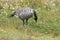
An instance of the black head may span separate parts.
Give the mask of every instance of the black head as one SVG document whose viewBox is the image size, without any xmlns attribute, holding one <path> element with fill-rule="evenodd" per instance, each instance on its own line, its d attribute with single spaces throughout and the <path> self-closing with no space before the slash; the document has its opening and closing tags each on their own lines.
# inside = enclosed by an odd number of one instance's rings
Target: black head
<svg viewBox="0 0 60 40">
<path fill-rule="evenodd" d="M 37 19 L 38 19 L 36 15 L 34 18 L 34 19 L 37 23 Z"/>
<path fill-rule="evenodd" d="M 34 9 L 34 19 L 37 23 L 38 16 L 37 18 L 36 11 Z"/>
</svg>

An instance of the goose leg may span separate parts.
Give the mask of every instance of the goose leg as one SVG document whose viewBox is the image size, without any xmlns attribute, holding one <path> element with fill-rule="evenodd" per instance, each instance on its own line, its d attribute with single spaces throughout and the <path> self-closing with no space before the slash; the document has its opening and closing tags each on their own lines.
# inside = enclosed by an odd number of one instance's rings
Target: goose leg
<svg viewBox="0 0 60 40">
<path fill-rule="evenodd" d="M 23 19 L 23 21 L 23 26 L 25 23 Z"/>
<path fill-rule="evenodd" d="M 28 25 L 28 19 L 26 19 L 26 25 Z"/>
</svg>

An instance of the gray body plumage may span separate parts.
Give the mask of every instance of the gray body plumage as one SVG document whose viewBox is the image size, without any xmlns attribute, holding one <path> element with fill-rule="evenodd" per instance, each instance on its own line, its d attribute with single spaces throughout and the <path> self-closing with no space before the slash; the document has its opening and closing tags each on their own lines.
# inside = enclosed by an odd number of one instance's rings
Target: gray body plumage
<svg viewBox="0 0 60 40">
<path fill-rule="evenodd" d="M 33 16 L 33 9 L 29 8 L 22 8 L 24 9 L 18 10 L 15 14 L 15 16 L 18 17 L 23 20 L 28 19 Z"/>
</svg>

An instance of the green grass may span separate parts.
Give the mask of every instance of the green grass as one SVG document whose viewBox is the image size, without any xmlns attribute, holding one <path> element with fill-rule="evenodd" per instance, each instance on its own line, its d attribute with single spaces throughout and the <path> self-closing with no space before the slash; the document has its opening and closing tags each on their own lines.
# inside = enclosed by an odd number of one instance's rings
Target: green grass
<svg viewBox="0 0 60 40">
<path fill-rule="evenodd" d="M 37 14 L 38 18 L 37 24 L 32 17 L 30 20 L 29 18 L 29 25 L 25 25 L 23 26 L 22 22 L 19 18 L 13 17 L 11 18 L 9 17 L 11 13 L 12 15 L 13 9 L 7 8 L 6 8 L 5 12 L 6 10 L 6 13 L 4 13 L 4 10 L 1 6 L 0 9 L 1 9 L 0 12 L 0 40 L 60 40 L 60 6 L 56 6 L 55 8 L 51 8 L 47 7 L 46 8 L 42 7 L 36 9 Z M 53 10 L 57 10 L 58 11 L 53 11 Z M 6 14 L 7 12 L 7 16 Z M 44 4 L 44 6 L 45 6 L 45 5 Z M 48 9 L 49 9 L 49 10 L 48 11 Z M 51 10 L 52 10 L 52 11 L 51 12 Z"/>
<path fill-rule="evenodd" d="M 9 18 L 9 16 L 11 13 L 13 11 L 9 11 L 8 9 L 8 15 L 6 16 L 5 14 L 1 14 L 0 17 L 1 18 L 0 21 L 0 35 L 1 39 L 4 38 L 4 40 L 18 40 L 16 39 L 20 40 L 18 39 L 25 40 L 41 40 L 39 39 L 44 40 L 56 40 L 54 39 L 59 40 L 60 40 L 60 22 L 59 18 L 60 18 L 59 12 L 55 13 L 55 12 L 44 11 L 46 10 L 44 9 L 37 11 L 38 18 L 38 22 L 36 24 L 32 17 L 30 20 L 29 18 L 29 24 L 31 25 L 25 25 L 23 26 L 22 22 L 19 18 L 13 17 L 14 18 Z M 5 37 L 6 35 L 6 39 Z M 36 10 L 37 10 L 37 9 L 36 8 Z M 18 28 L 18 29 L 17 30 L 17 28 Z M 11 36 L 10 37 L 10 35 L 11 35 Z M 11 37 L 12 37 L 12 38 L 11 39 Z M 14 38 L 15 37 L 17 38 Z M 20 38 L 19 39 L 19 37 L 20 37 Z M 9 14 L 9 13 L 10 13 L 10 14 Z"/>
</svg>

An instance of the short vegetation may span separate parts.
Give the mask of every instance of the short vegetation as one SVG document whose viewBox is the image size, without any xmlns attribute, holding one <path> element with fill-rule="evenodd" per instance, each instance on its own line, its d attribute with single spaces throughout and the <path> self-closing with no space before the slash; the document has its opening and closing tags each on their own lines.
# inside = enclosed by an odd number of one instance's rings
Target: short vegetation
<svg viewBox="0 0 60 40">
<path fill-rule="evenodd" d="M 0 0 L 0 40 L 60 40 L 60 0 Z M 23 7 L 29 7 L 37 11 L 35 12 L 37 13 L 38 19 L 37 23 L 36 23 L 33 18 L 30 18 L 28 23 L 30 24 L 28 25 L 24 25 L 24 27 L 22 21 L 18 18 L 14 17 L 10 18 L 9 16 L 15 11 L 22 9 L 20 8 L 25 8 Z"/>
</svg>

